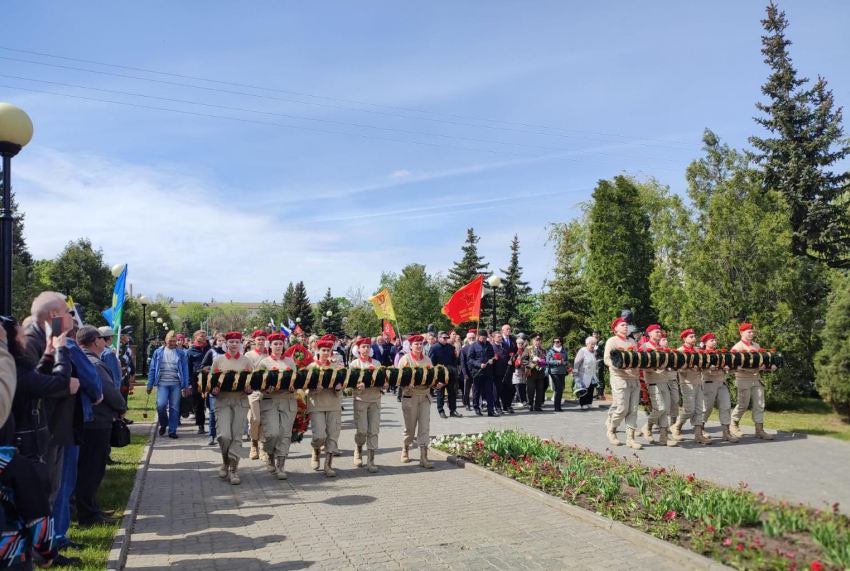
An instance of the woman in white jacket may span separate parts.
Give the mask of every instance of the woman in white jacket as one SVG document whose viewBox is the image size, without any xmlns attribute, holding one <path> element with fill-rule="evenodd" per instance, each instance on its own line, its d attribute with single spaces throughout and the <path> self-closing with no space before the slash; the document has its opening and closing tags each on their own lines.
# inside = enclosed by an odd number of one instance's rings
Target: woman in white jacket
<svg viewBox="0 0 850 571">
<path fill-rule="evenodd" d="M 587 390 L 584 396 L 580 397 L 579 402 L 581 409 L 590 409 L 593 400 L 593 396 L 598 380 L 596 376 L 596 364 L 595 351 L 597 342 L 595 337 L 591 336 L 586 339 L 585 346 L 578 351 L 574 361 L 573 373 L 573 378 L 582 382 Z"/>
</svg>

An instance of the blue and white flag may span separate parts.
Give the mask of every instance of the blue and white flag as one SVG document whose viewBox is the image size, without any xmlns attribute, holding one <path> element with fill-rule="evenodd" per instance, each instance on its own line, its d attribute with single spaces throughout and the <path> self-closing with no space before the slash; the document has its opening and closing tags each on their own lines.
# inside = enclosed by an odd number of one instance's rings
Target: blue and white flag
<svg viewBox="0 0 850 571">
<path fill-rule="evenodd" d="M 290 338 L 291 333 L 290 329 L 286 327 L 281 323 L 280 326 L 280 331 L 286 338 Z"/>
<path fill-rule="evenodd" d="M 296 323 L 290 318 L 288 318 L 288 328 L 290 331 L 295 329 Z"/>
<path fill-rule="evenodd" d="M 274 323 L 273 319 L 270 319 L 270 323 L 269 324 L 271 328 L 272 332 L 276 332 L 277 330 Z"/>
</svg>

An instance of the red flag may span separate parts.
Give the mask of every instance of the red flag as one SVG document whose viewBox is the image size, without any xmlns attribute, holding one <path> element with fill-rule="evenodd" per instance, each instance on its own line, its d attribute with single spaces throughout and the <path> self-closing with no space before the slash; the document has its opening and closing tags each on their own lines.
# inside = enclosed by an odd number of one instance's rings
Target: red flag
<svg viewBox="0 0 850 571">
<path fill-rule="evenodd" d="M 393 328 L 388 320 L 384 318 L 383 323 L 383 335 L 389 336 L 391 342 L 396 342 L 396 336 Z"/>
<path fill-rule="evenodd" d="M 299 324 L 297 324 L 296 325 L 296 326 L 294 330 L 292 331 L 296 334 L 304 333 Z"/>
<path fill-rule="evenodd" d="M 478 321 L 480 316 L 480 311 L 483 288 L 483 275 L 479 275 L 476 279 L 459 289 L 448 301 L 442 308 L 442 313 L 446 315 L 455 325 L 469 321 Z"/>
</svg>

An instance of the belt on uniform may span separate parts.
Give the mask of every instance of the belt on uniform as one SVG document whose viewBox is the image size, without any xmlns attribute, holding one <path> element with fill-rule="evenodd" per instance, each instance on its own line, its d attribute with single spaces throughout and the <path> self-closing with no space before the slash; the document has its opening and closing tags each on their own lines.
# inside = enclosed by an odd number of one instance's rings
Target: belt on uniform
<svg viewBox="0 0 850 571">
<path fill-rule="evenodd" d="M 409 395 L 405 395 L 401 398 L 411 398 L 413 397 Z"/>
<path fill-rule="evenodd" d="M 704 381 L 705 384 L 710 384 L 714 382 L 715 381 L 710 381 L 710 380 L 708 381 Z"/>
</svg>

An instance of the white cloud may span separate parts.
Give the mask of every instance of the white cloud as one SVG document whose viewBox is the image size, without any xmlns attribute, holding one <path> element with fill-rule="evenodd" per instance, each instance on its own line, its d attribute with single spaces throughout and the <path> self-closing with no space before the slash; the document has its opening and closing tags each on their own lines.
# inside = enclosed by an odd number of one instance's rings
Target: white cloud
<svg viewBox="0 0 850 571">
<path fill-rule="evenodd" d="M 390 174 L 389 179 L 403 179 L 409 177 L 411 174 L 411 172 L 405 169 L 399 169 Z"/>
</svg>

